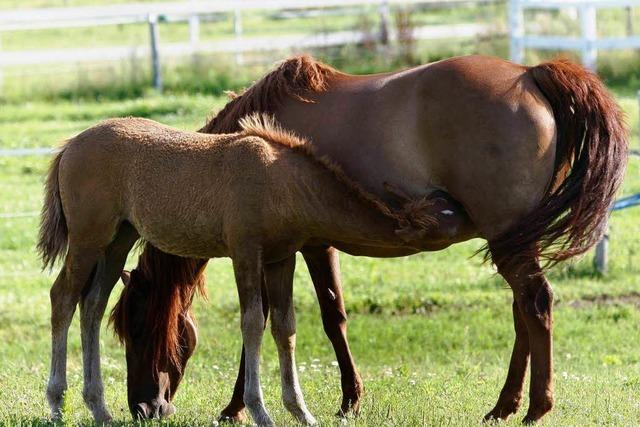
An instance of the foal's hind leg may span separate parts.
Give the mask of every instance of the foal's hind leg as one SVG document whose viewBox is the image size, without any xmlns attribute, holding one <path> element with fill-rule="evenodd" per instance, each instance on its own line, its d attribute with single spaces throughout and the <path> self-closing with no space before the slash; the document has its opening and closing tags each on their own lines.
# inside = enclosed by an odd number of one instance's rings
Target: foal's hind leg
<svg viewBox="0 0 640 427">
<path fill-rule="evenodd" d="M 313 425 L 318 424 L 306 406 L 298 379 L 295 361 L 295 316 L 293 304 L 293 276 L 295 268 L 295 254 L 284 261 L 263 266 L 269 298 L 272 322 L 272 332 L 278 351 L 281 376 L 282 396 L 283 402 L 288 411 L 301 423 L 307 425 Z"/>
<path fill-rule="evenodd" d="M 516 263 L 498 263 L 498 271 L 507 281 L 513 290 L 518 309 L 528 333 L 531 362 L 530 403 L 524 422 L 535 422 L 552 409 L 554 402 L 553 398 L 552 315 L 553 294 L 551 286 L 544 276 L 537 260 L 532 257 L 520 260 Z"/>
<path fill-rule="evenodd" d="M 360 405 L 360 398 L 363 392 L 363 384 L 350 351 L 347 336 L 347 318 L 341 285 L 338 252 L 335 248 L 324 247 L 304 247 L 302 253 L 307 264 L 315 289 L 320 307 L 324 329 L 333 346 L 341 373 L 342 401 L 338 416 L 344 416 L 350 412 L 357 413 Z"/>
<path fill-rule="evenodd" d="M 122 271 L 128 254 L 138 237 L 138 233 L 129 224 L 123 224 L 114 239 L 98 262 L 94 278 L 89 289 L 84 290 L 80 303 L 80 320 L 83 356 L 84 378 L 83 398 L 96 420 L 106 420 L 111 418 L 104 401 L 103 386 L 100 365 L 100 356 L 99 337 L 100 327 L 109 296 Z"/>
<path fill-rule="evenodd" d="M 515 413 L 519 408 L 522 401 L 522 395 L 523 385 L 529 359 L 529 338 L 525 320 L 519 308 L 514 296 L 514 301 L 512 307 L 514 322 L 514 327 L 516 335 L 511 358 L 509 369 L 505 383 L 495 406 L 484 418 L 485 421 L 496 419 L 506 420 L 511 415 Z"/>
<path fill-rule="evenodd" d="M 65 264 L 53 285 L 50 291 L 51 307 L 52 349 L 50 375 L 47 388 L 47 398 L 50 406 L 52 418 L 57 419 L 62 416 L 64 394 L 67 388 L 66 374 L 67 346 L 68 330 L 83 289 L 89 280 L 100 254 L 100 250 L 78 248 L 71 244 L 65 260 Z"/>
</svg>

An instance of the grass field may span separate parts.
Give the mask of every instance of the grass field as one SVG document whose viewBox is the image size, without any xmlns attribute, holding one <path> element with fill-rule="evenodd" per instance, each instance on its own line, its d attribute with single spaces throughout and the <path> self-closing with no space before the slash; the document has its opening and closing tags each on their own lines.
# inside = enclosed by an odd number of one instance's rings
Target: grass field
<svg viewBox="0 0 640 427">
<path fill-rule="evenodd" d="M 483 242 L 471 241 L 440 252 L 393 260 L 341 257 L 352 348 L 367 388 L 360 417 L 346 421 L 348 426 L 477 425 L 483 414 L 492 407 L 504 379 L 513 338 L 509 290 L 492 269 L 471 256 Z M 590 255 L 578 263 L 557 268 L 550 275 L 556 294 L 555 338 L 556 408 L 545 420 L 544 425 L 638 425 L 640 416 L 640 208 L 615 213 L 611 222 L 611 273 L 605 278 L 593 273 Z M 37 230 L 37 217 L 7 218 L 2 214 L 40 210 L 43 177 L 49 160 L 44 157 L 0 158 L 0 424 L 35 425 L 46 422 L 48 411 L 44 394 L 49 362 L 49 309 L 48 290 L 54 275 L 41 271 L 33 249 Z M 231 394 L 240 345 L 238 305 L 231 267 L 228 260 L 214 260 L 206 270 L 210 302 L 196 301 L 201 340 L 175 401 L 179 413 L 170 421 L 178 425 L 211 425 Z M 226 100 L 211 96 L 154 96 L 124 101 L 44 102 L 7 104 L 0 107 L 0 147 L 52 146 L 104 117 L 133 115 L 149 117 L 184 129 L 197 129 L 211 109 L 219 108 Z M 295 291 L 298 326 L 298 358 L 300 375 L 308 406 L 323 425 L 343 425 L 333 417 L 339 403 L 339 377 L 331 347 L 323 335 L 319 312 L 304 263 L 299 259 Z M 117 422 L 129 423 L 126 396 L 124 351 L 105 327 L 102 334 L 102 362 L 108 403 Z M 92 420 L 80 397 L 82 386 L 79 329 L 76 318 L 70 331 L 69 358 L 69 388 L 64 421 L 70 424 L 87 424 Z M 278 425 L 295 424 L 280 402 L 277 358 L 272 340 L 267 337 L 263 354 L 263 373 L 266 402 Z M 640 158 L 631 159 L 623 193 L 640 193 Z M 636 100 L 623 92 L 619 96 L 636 136 L 638 128 Z M 112 295 L 111 307 L 122 288 L 119 284 Z M 516 426 L 527 405 L 509 424 Z"/>
</svg>

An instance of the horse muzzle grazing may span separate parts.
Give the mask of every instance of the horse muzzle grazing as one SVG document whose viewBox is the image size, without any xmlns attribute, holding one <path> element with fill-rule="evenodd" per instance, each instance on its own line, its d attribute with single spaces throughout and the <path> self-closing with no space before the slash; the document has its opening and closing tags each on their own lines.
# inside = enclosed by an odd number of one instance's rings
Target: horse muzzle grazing
<svg viewBox="0 0 640 427">
<path fill-rule="evenodd" d="M 150 419 L 167 417 L 174 414 L 176 410 L 174 405 L 166 401 L 160 402 L 154 399 L 151 403 L 138 403 L 133 407 L 129 407 L 134 418 L 139 419 Z"/>
</svg>

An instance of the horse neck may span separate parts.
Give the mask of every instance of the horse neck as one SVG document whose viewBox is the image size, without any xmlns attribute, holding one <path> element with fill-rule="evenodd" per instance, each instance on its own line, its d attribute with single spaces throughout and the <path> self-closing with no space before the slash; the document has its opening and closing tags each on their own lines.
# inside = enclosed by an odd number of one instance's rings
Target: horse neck
<svg viewBox="0 0 640 427">
<path fill-rule="evenodd" d="M 397 218 L 393 214 L 391 210 L 373 196 L 369 196 L 365 191 L 354 188 L 355 183 L 346 182 L 337 176 L 325 167 L 317 168 L 302 165 L 297 174 L 297 181 L 295 199 L 305 202 L 293 209 L 296 216 L 305 218 L 305 227 L 313 232 L 315 238 L 327 240 L 368 245 L 391 245 L 396 246 L 402 243 L 396 233 L 400 226 Z M 315 193 L 310 198 L 308 189 L 316 189 Z M 308 173 L 315 170 L 315 173 Z"/>
</svg>

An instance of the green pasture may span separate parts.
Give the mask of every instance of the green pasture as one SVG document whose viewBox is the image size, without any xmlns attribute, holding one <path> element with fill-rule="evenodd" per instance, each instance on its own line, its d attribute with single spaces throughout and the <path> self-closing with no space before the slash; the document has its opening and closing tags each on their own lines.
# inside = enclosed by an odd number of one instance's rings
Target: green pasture
<svg viewBox="0 0 640 427">
<path fill-rule="evenodd" d="M 360 416 L 343 422 L 333 417 L 340 400 L 338 371 L 330 344 L 324 337 L 313 290 L 304 263 L 299 258 L 295 290 L 298 325 L 298 359 L 300 376 L 309 408 L 323 425 L 348 425 L 359 426 L 478 425 L 482 415 L 492 407 L 505 376 L 513 338 L 509 289 L 491 268 L 472 255 L 483 243 L 477 239 L 439 252 L 392 260 L 341 257 L 352 348 L 367 388 Z M 640 208 L 615 213 L 611 221 L 610 274 L 604 278 L 593 272 L 590 254 L 579 262 L 558 267 L 550 273 L 556 294 L 555 338 L 556 408 L 544 421 L 544 425 L 638 425 L 640 417 Z M 34 251 L 38 221 L 36 217 L 6 218 L 9 213 L 38 211 L 41 205 L 43 176 L 49 159 L 45 157 L 0 158 L 0 425 L 37 425 L 47 422 L 48 410 L 44 394 L 50 352 L 48 291 L 54 273 L 42 272 Z M 0 107 L 0 148 L 52 146 L 103 118 L 114 116 L 144 116 L 185 129 L 197 129 L 211 111 L 221 107 L 226 100 L 220 96 L 152 95 L 123 101 L 43 101 L 6 104 Z M 178 411 L 171 424 L 210 426 L 231 395 L 240 345 L 238 305 L 230 262 L 223 259 L 211 262 L 207 270 L 209 301 L 196 301 L 201 343 L 187 370 L 187 376 L 175 400 Z M 126 400 L 124 352 L 105 325 L 102 335 L 102 364 L 108 403 L 117 422 L 130 423 Z M 76 318 L 70 332 L 68 373 L 69 389 L 64 419 L 69 425 L 92 423 L 81 397 L 82 385 L 79 328 Z M 295 424 L 280 402 L 277 357 L 272 340 L 266 336 L 262 367 L 267 405 L 279 426 Z M 640 158 L 631 158 L 623 194 L 640 193 Z M 624 90 L 618 94 L 636 136 L 638 129 L 636 99 Z M 507 425 L 517 425 L 526 405 Z M 118 284 L 109 303 L 111 307 L 121 290 Z M 130 255 L 129 266 L 134 266 L 136 255 Z"/>
</svg>

